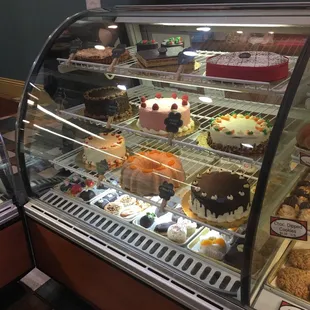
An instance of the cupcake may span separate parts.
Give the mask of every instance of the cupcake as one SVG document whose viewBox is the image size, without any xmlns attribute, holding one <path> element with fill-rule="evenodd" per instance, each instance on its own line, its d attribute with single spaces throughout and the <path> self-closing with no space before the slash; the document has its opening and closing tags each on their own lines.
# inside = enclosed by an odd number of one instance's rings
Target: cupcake
<svg viewBox="0 0 310 310">
<path fill-rule="evenodd" d="M 194 234 L 195 233 L 197 228 L 197 224 L 196 223 L 191 221 L 187 219 L 181 218 L 181 217 L 177 220 L 177 224 L 180 225 L 182 225 L 186 227 L 187 233 L 187 238 Z"/>
<path fill-rule="evenodd" d="M 174 224 L 168 228 L 167 235 L 168 239 L 177 243 L 185 243 L 187 239 L 187 230 L 185 226 L 184 225 Z"/>
</svg>

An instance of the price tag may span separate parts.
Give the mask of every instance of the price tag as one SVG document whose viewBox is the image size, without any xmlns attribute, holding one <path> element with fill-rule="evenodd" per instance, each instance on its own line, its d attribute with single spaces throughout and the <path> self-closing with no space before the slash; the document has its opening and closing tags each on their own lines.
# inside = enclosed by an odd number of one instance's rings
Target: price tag
<svg viewBox="0 0 310 310">
<path fill-rule="evenodd" d="M 304 241 L 307 241 L 307 221 L 303 221 L 290 219 L 281 218 L 272 216 L 270 218 L 270 235 L 273 236 L 286 238 Z"/>
<path fill-rule="evenodd" d="M 180 76 L 184 69 L 184 65 L 191 63 L 193 61 L 196 54 L 196 52 L 191 48 L 186 48 L 178 54 L 178 61 L 179 67 L 176 73 L 176 79 L 179 80 L 180 78 Z"/>
<path fill-rule="evenodd" d="M 107 115 L 108 113 L 108 119 L 106 127 L 109 129 L 111 128 L 111 125 L 113 121 L 115 115 L 116 115 L 118 108 L 117 102 L 115 101 L 113 101 L 109 103 L 108 108 Z"/>
<path fill-rule="evenodd" d="M 104 180 L 104 175 L 108 170 L 109 172 L 109 167 L 108 163 L 105 159 L 103 160 L 98 163 L 96 163 L 96 167 L 99 177 L 98 175 L 98 179 L 97 186 L 101 185 L 100 184 L 100 182 Z"/>
<path fill-rule="evenodd" d="M 310 167 L 310 155 L 305 153 L 303 153 L 302 150 L 299 154 L 299 159 L 301 164 L 306 166 Z"/>
<path fill-rule="evenodd" d="M 114 70 L 114 68 L 118 61 L 121 55 L 125 52 L 126 46 L 125 44 L 120 44 L 115 48 L 113 49 L 112 54 L 112 58 L 113 60 L 111 64 L 108 68 L 107 71 L 109 72 L 113 72 Z"/>
<path fill-rule="evenodd" d="M 306 310 L 303 308 L 301 308 L 297 306 L 291 304 L 285 301 L 282 301 L 278 310 Z"/>
<path fill-rule="evenodd" d="M 163 199 L 159 210 L 157 210 L 157 216 L 160 216 L 164 214 L 164 210 L 167 204 L 171 197 L 173 197 L 175 193 L 174 191 L 174 187 L 172 183 L 168 183 L 167 181 L 164 181 L 162 185 L 159 186 L 159 197 Z"/>
<path fill-rule="evenodd" d="M 181 114 L 178 112 L 170 112 L 168 116 L 165 120 L 164 123 L 166 126 L 166 130 L 168 133 L 168 143 L 171 145 L 175 134 L 178 133 L 179 128 L 182 127 L 183 123 L 183 122 L 181 119 Z"/>
</svg>

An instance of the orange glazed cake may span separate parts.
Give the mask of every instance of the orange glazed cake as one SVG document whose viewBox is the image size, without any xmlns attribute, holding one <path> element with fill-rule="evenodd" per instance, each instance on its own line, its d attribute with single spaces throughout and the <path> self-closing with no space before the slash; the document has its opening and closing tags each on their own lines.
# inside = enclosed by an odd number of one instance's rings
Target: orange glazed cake
<svg viewBox="0 0 310 310">
<path fill-rule="evenodd" d="M 145 152 L 141 152 L 128 158 L 124 164 L 121 173 L 121 185 L 123 189 L 126 189 L 136 194 L 145 196 L 150 195 L 159 195 L 159 187 L 165 180 L 173 184 L 176 189 L 181 185 L 178 181 L 185 182 L 185 174 L 180 160 L 174 155 L 170 153 L 162 152 L 155 150 Z"/>
</svg>

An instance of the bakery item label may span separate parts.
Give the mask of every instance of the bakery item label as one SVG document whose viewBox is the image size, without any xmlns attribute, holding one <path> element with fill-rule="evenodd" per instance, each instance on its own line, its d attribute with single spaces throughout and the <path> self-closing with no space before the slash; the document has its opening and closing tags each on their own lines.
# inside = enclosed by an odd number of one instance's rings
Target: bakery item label
<svg viewBox="0 0 310 310">
<path fill-rule="evenodd" d="M 301 308 L 297 306 L 291 304 L 285 301 L 282 301 L 278 310 L 304 310 L 304 308 Z"/>
<path fill-rule="evenodd" d="M 292 219 L 287 219 L 271 216 L 270 219 L 270 235 L 273 236 L 292 239 L 303 241 L 307 241 L 307 221 L 303 221 Z"/>
</svg>

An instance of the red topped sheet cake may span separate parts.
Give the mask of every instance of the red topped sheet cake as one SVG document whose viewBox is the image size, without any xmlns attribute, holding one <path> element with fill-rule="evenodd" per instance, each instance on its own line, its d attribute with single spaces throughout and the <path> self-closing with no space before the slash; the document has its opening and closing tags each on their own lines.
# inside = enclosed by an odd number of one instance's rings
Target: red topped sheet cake
<svg viewBox="0 0 310 310">
<path fill-rule="evenodd" d="M 235 52 L 214 56 L 208 59 L 207 58 L 206 71 L 208 76 L 245 80 L 261 81 L 270 82 L 280 80 L 286 78 L 288 75 L 288 67 L 289 59 L 286 57 L 272 52 L 254 51 L 250 52 L 246 51 L 247 52 Z"/>
</svg>

